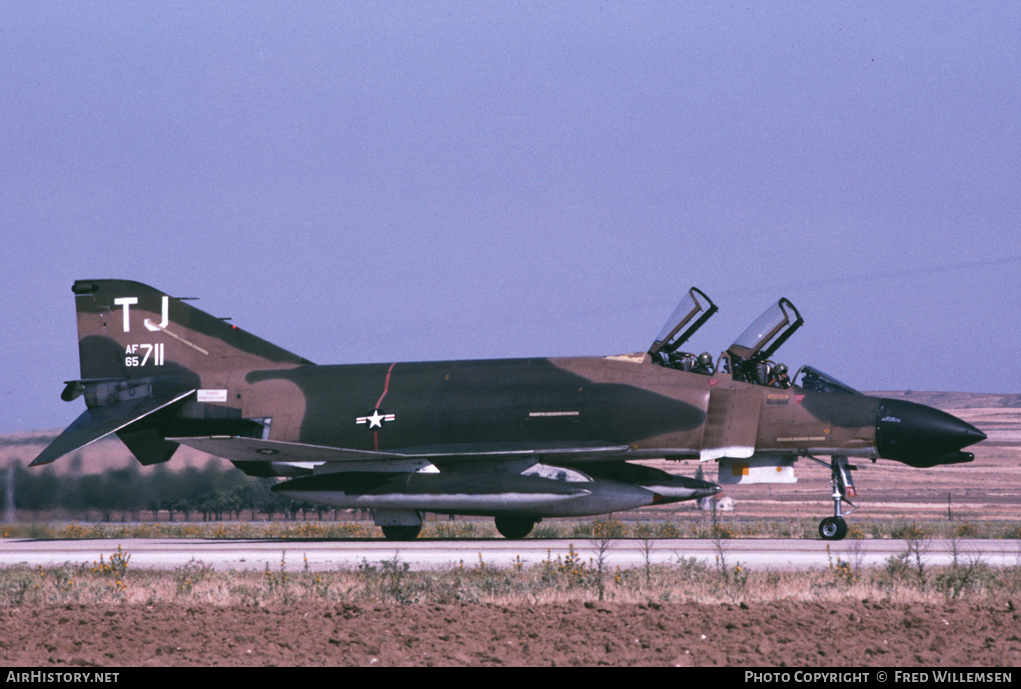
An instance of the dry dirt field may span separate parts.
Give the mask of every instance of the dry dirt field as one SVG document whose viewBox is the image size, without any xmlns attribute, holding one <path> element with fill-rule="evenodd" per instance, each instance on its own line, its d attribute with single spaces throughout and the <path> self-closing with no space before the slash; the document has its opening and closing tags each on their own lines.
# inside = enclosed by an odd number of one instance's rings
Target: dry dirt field
<svg viewBox="0 0 1021 689">
<path fill-rule="evenodd" d="M 849 596 L 841 602 L 697 603 L 604 603 L 580 600 L 538 605 L 457 604 L 365 605 L 298 602 L 287 606 L 205 606 L 165 604 L 41 605 L 0 608 L 0 665 L 45 667 L 165 665 L 286 665 L 664 665 L 687 666 L 1021 666 L 1021 599 L 994 604 L 964 600 L 902 603 Z M 927 470 L 911 469 L 893 462 L 860 462 L 856 480 L 862 508 L 855 516 L 945 519 L 949 506 L 956 519 L 1018 519 L 1021 500 L 1021 396 L 902 393 L 903 398 L 945 408 L 987 432 L 989 440 L 975 447 L 975 463 Z M 729 491 L 741 516 L 823 516 L 829 511 L 827 470 L 800 461 L 798 484 L 791 486 L 738 486 Z M 31 445 L 17 448 L 24 464 L 31 458 Z M 690 474 L 694 467 L 684 464 L 668 466 Z M 9 451 L 0 462 L 12 460 Z"/>
<path fill-rule="evenodd" d="M 836 666 L 1021 667 L 1021 621 L 1016 610 L 984 608 L 962 603 L 901 605 L 855 600 L 839 604 L 805 603 L 746 605 L 568 603 L 511 607 L 491 604 L 362 606 L 351 604 L 323 607 L 303 603 L 285 607 L 189 607 L 170 605 L 65 606 L 0 610 L 0 664 L 10 666 L 43 666 L 52 670 L 74 666 L 496 666 L 657 665 L 661 666 L 830 667 Z"/>
</svg>

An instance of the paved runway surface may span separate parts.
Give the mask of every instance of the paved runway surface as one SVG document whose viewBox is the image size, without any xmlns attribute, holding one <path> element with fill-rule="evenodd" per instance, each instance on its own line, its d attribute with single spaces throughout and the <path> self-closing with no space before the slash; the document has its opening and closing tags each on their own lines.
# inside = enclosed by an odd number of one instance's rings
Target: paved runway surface
<svg viewBox="0 0 1021 689">
<path fill-rule="evenodd" d="M 509 567 L 518 561 L 529 567 L 549 558 L 566 557 L 571 549 L 584 561 L 598 556 L 598 544 L 585 539 L 532 540 L 422 540 L 394 542 L 380 540 L 208 539 L 34 540 L 30 539 L 1 539 L 0 544 L 0 565 L 58 566 L 65 563 L 90 564 L 115 552 L 120 545 L 131 557 L 131 568 L 173 569 L 194 560 L 221 570 L 279 569 L 282 559 L 290 572 L 306 567 L 315 570 L 353 569 L 364 561 L 373 564 L 396 558 L 417 570 L 450 568 L 463 561 L 466 566 L 475 566 L 481 557 L 490 566 Z M 909 544 L 903 540 L 847 540 L 829 544 L 820 540 L 754 539 L 714 541 L 694 539 L 653 540 L 649 556 L 652 563 L 670 563 L 690 556 L 712 564 L 722 549 L 727 562 L 757 569 L 787 569 L 824 568 L 840 559 L 865 566 L 882 566 L 889 557 L 906 553 Z M 1021 566 L 1021 540 L 968 539 L 956 542 L 958 560 L 965 563 L 976 558 L 991 566 Z M 612 542 L 605 552 L 607 566 L 627 568 L 644 565 L 646 554 L 641 540 L 626 539 Z M 922 557 L 927 565 L 950 564 L 953 560 L 953 545 L 945 540 L 924 541 Z"/>
</svg>

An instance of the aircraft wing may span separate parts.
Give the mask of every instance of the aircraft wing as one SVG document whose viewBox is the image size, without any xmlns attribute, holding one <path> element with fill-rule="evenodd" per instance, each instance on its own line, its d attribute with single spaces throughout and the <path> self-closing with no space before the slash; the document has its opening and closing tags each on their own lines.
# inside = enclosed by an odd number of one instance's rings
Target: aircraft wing
<svg viewBox="0 0 1021 689">
<path fill-rule="evenodd" d="M 169 441 L 190 447 L 232 461 L 250 461 L 311 462 L 316 463 L 354 461 L 367 461 L 397 459 L 406 459 L 405 455 L 386 452 L 378 452 L 320 446 L 300 443 L 266 440 L 228 436 L 212 436 L 208 437 L 182 437 L 168 438 Z"/>
<path fill-rule="evenodd" d="M 454 462 L 461 460 L 482 459 L 497 460 L 555 456 L 559 462 L 589 461 L 613 457 L 623 458 L 632 451 L 628 445 L 570 445 L 484 444 L 429 446 L 382 452 L 229 436 L 210 436 L 206 437 L 173 437 L 166 440 L 184 445 L 236 462 L 365 462 L 395 460 L 420 460 Z"/>
<path fill-rule="evenodd" d="M 196 390 L 188 390 L 174 395 L 147 397 L 102 407 L 88 408 L 69 426 L 38 456 L 31 462 L 30 466 L 45 465 L 117 431 L 121 430 L 143 418 L 192 394 Z"/>
</svg>

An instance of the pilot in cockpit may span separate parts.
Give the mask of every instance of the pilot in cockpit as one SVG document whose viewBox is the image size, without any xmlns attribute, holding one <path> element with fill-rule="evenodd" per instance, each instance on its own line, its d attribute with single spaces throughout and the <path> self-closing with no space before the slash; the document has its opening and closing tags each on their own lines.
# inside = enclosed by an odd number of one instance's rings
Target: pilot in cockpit
<svg viewBox="0 0 1021 689">
<path fill-rule="evenodd" d="M 692 372 L 705 375 L 712 375 L 714 372 L 714 367 L 712 357 L 708 352 L 702 352 L 697 358 L 696 363 L 692 370 Z"/>
<path fill-rule="evenodd" d="M 785 389 L 789 388 L 792 385 L 788 373 L 788 368 L 783 362 L 772 367 L 769 378 L 768 385 L 774 387 Z"/>
</svg>

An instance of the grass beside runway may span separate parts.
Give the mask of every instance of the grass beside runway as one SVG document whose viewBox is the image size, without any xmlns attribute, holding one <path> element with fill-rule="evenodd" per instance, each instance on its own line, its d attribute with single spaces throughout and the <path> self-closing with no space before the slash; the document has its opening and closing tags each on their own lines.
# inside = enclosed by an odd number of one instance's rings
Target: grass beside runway
<svg viewBox="0 0 1021 689">
<path fill-rule="evenodd" d="M 4 538 L 84 539 L 167 538 L 241 539 L 249 538 L 268 539 L 382 539 L 381 531 L 370 521 L 302 521 L 232 522 L 134 522 L 130 523 L 62 522 L 41 522 L 0 525 L 0 535 Z M 660 539 L 685 538 L 778 538 L 819 539 L 818 523 L 815 519 L 749 518 L 722 517 L 714 519 L 708 514 L 672 520 L 625 520 L 611 519 L 575 520 L 547 520 L 537 525 L 528 537 L 540 539 L 586 539 L 605 534 L 613 538 Z M 853 518 L 848 520 L 848 539 L 965 538 L 1021 539 L 1021 522 L 1006 520 L 918 520 Z M 438 519 L 426 521 L 419 539 L 486 539 L 501 538 L 490 519 L 460 519 L 453 521 Z"/>
<path fill-rule="evenodd" d="M 880 566 L 866 567 L 853 551 L 830 555 L 828 568 L 799 571 L 753 570 L 743 565 L 724 547 L 719 547 L 714 562 L 676 555 L 670 563 L 655 563 L 646 558 L 645 564 L 626 568 L 608 566 L 606 556 L 614 548 L 614 541 L 606 538 L 594 557 L 584 558 L 573 549 L 530 565 L 518 558 L 508 566 L 493 566 L 482 558 L 458 562 L 439 570 L 413 571 L 398 552 L 388 559 L 325 571 L 313 570 L 299 547 L 281 554 L 279 565 L 261 569 L 218 571 L 196 559 L 170 570 L 133 568 L 130 551 L 117 546 L 92 562 L 51 567 L 16 565 L 0 568 L 0 609 L 29 606 L 73 604 L 91 605 L 176 603 L 221 606 L 258 606 L 287 605 L 301 601 L 340 605 L 489 603 L 510 605 L 555 603 L 567 601 L 611 601 L 655 605 L 680 602 L 735 604 L 783 602 L 828 603 L 851 600 L 890 603 L 934 603 L 958 600 L 1011 610 L 1021 598 L 1021 563 L 993 568 L 976 557 L 962 557 L 949 566 L 929 566 L 924 559 L 925 540 L 908 539 L 903 553 L 891 556 Z M 304 559 L 304 567 L 292 567 Z"/>
</svg>

